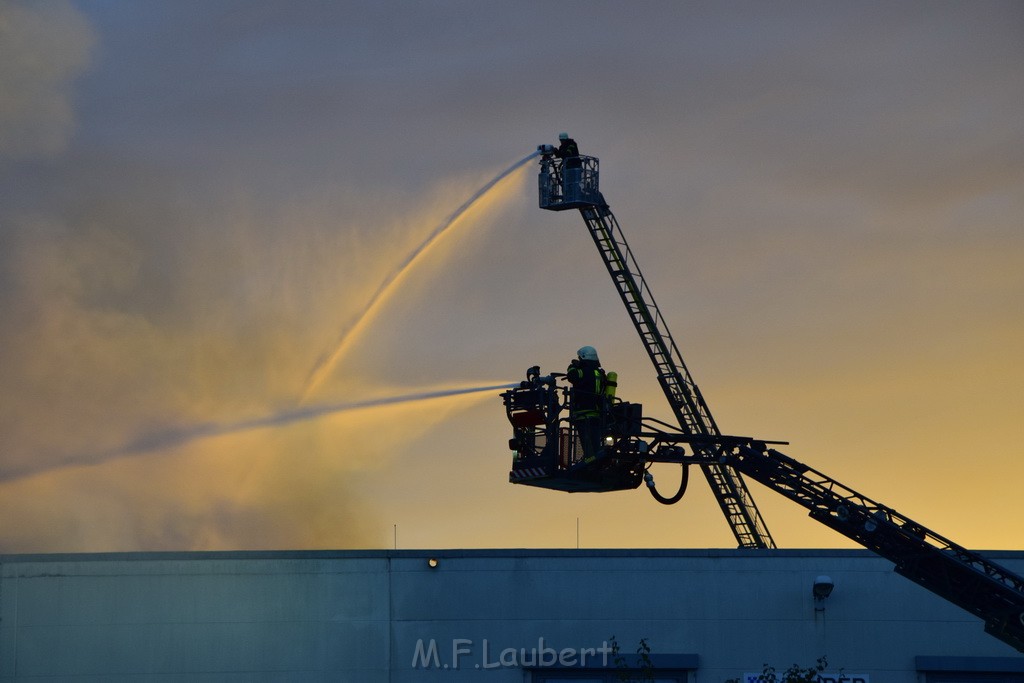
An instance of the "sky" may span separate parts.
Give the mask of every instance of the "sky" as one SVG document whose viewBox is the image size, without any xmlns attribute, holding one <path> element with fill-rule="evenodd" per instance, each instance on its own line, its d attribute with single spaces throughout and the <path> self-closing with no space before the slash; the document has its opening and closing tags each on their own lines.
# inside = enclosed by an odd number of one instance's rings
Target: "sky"
<svg viewBox="0 0 1024 683">
<path fill-rule="evenodd" d="M 1024 7 L 1020 2 L 430 2 L 2 2 L 0 6 L 0 552 L 361 548 L 734 547 L 733 538 L 702 477 L 676 507 L 659 506 L 644 490 L 604 494 L 567 494 L 507 484 L 510 433 L 497 390 L 439 396 L 451 391 L 516 382 L 532 364 L 560 372 L 581 345 L 595 345 L 606 368 L 619 372 L 619 394 L 665 420 L 671 416 L 646 356 L 578 214 L 539 211 L 532 163 L 501 179 L 412 261 L 410 256 L 482 186 L 564 130 L 601 163 L 601 184 L 692 372 L 723 432 L 790 441 L 785 452 L 970 549 L 1020 549 L 1024 367 Z M 854 547 L 782 497 L 750 481 L 752 493 L 779 547 Z M 313 389 L 308 380 L 385 283 L 405 267 Z"/>
</svg>

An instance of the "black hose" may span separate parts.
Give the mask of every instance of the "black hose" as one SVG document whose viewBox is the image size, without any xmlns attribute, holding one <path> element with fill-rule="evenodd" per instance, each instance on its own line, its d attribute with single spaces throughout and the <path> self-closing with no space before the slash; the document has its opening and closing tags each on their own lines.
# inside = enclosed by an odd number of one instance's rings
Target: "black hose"
<svg viewBox="0 0 1024 683">
<path fill-rule="evenodd" d="M 681 464 L 682 470 L 681 479 L 678 491 L 672 497 L 665 497 L 658 492 L 653 481 L 653 477 L 649 480 L 648 487 L 651 494 L 659 503 L 666 505 L 671 505 L 680 501 L 684 495 L 687 488 L 689 475 L 688 468 L 688 464 Z M 648 472 L 646 476 L 652 476 Z"/>
</svg>

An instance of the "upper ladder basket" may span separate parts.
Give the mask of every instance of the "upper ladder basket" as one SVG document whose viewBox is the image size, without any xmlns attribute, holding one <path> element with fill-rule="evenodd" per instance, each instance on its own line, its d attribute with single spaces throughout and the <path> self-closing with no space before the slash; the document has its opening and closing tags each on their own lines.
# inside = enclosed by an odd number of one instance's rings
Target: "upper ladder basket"
<svg viewBox="0 0 1024 683">
<path fill-rule="evenodd" d="M 544 155 L 541 160 L 541 168 L 538 178 L 540 208 L 557 211 L 576 208 L 599 206 L 604 203 L 599 190 L 598 158 L 583 156 L 562 159 L 551 155 Z"/>
</svg>

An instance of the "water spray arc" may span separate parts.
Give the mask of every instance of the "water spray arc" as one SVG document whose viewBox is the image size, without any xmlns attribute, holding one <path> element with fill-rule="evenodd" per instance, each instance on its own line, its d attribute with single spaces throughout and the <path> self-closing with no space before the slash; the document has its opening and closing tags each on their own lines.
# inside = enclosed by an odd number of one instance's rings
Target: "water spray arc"
<svg viewBox="0 0 1024 683">
<path fill-rule="evenodd" d="M 482 186 L 430 233 L 425 240 L 388 274 L 360 312 L 356 314 L 346 326 L 333 346 L 318 359 L 310 371 L 304 384 L 299 401 L 300 405 L 304 404 L 312 394 L 329 375 L 361 331 L 367 326 L 388 295 L 415 264 L 468 210 L 503 180 L 525 165 L 539 154 L 534 152 L 508 167 Z"/>
<path fill-rule="evenodd" d="M 45 458 L 44 462 L 60 461 L 55 465 L 0 474 L 0 481 L 11 481 L 43 472 L 76 464 L 86 464 L 93 465 L 182 445 L 201 439 L 264 428 L 272 428 L 315 419 L 329 415 L 363 409 L 440 399 L 448 397 L 498 391 L 519 385 L 514 383 L 443 389 L 344 403 L 334 403 L 299 407 L 277 412 L 267 415 L 230 422 L 207 422 L 141 434 L 118 446 L 105 451 L 68 455 L 58 458 Z"/>
</svg>

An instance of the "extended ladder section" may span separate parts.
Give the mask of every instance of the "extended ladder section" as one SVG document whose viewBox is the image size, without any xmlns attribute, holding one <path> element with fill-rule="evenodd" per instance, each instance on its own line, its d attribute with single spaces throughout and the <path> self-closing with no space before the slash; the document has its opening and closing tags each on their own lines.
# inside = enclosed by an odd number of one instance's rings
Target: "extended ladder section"
<svg viewBox="0 0 1024 683">
<path fill-rule="evenodd" d="M 657 372 L 657 378 L 683 432 L 689 435 L 717 435 L 721 433 L 690 373 L 614 216 L 604 202 L 598 206 L 583 207 L 579 209 L 631 319 Z M 703 463 L 701 468 L 741 548 L 776 548 L 775 544 L 740 473 L 715 463 Z"/>
<path fill-rule="evenodd" d="M 814 469 L 762 444 L 751 443 L 735 449 L 724 458 L 724 463 L 808 509 L 810 517 L 828 526 L 895 564 L 895 571 L 934 593 L 983 619 L 986 631 L 1024 653 L 1024 578 L 926 528 L 905 516 L 854 491 Z"/>
<path fill-rule="evenodd" d="M 542 159 L 539 186 L 541 208 L 558 211 L 573 208 L 580 211 L 612 279 L 655 368 L 659 382 L 683 432 L 689 435 L 716 435 L 720 432 L 671 335 L 660 311 L 618 224 L 598 188 L 598 159 L 591 157 L 576 157 L 565 161 L 546 154 Z M 776 548 L 775 544 L 740 473 L 706 461 L 701 467 L 740 547 L 745 548 Z"/>
</svg>

